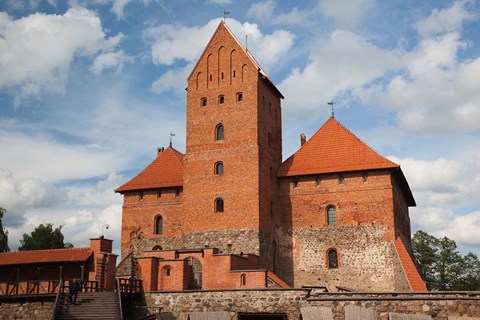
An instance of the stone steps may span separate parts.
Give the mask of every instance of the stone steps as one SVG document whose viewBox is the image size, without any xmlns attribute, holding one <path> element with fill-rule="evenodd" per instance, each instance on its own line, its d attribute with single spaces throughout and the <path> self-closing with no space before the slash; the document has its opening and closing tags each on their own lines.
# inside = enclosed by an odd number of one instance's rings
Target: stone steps
<svg viewBox="0 0 480 320">
<path fill-rule="evenodd" d="M 119 304 L 118 297 L 116 292 L 83 292 L 78 294 L 77 303 L 73 305 L 69 303 L 67 293 L 61 296 L 55 312 L 55 320 L 67 320 L 71 319 L 82 320 L 99 319 L 112 320 L 116 320 L 120 319 L 119 310 Z"/>
</svg>

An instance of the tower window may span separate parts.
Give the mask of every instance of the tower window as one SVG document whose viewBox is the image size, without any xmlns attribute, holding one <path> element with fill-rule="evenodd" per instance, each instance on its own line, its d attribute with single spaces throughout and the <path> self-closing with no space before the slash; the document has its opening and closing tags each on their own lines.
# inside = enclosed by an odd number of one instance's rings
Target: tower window
<svg viewBox="0 0 480 320">
<path fill-rule="evenodd" d="M 224 73 L 222 71 L 221 75 L 221 79 L 224 79 Z"/>
<path fill-rule="evenodd" d="M 223 175 L 224 171 L 224 166 L 223 162 L 219 162 L 215 163 L 215 171 L 214 169 L 215 175 Z"/>
<path fill-rule="evenodd" d="M 233 77 L 236 77 L 236 72 L 237 71 L 233 70 Z"/>
<path fill-rule="evenodd" d="M 368 178 L 368 173 L 364 173 L 363 176 L 363 182 L 366 183 Z"/>
<path fill-rule="evenodd" d="M 212 81 L 213 77 L 212 79 L 212 74 L 209 75 L 209 80 Z"/>
<path fill-rule="evenodd" d="M 216 141 L 220 141 L 224 140 L 224 126 L 222 124 L 218 124 L 216 128 Z"/>
<path fill-rule="evenodd" d="M 328 261 L 328 268 L 331 269 L 337 269 L 338 267 L 338 257 L 337 252 L 335 249 L 331 249 L 327 251 Z"/>
<path fill-rule="evenodd" d="M 341 184 L 343 184 L 345 179 L 346 178 L 342 175 L 340 175 L 338 179 L 338 183 Z"/>
<path fill-rule="evenodd" d="M 334 206 L 328 206 L 327 209 L 327 224 L 330 225 L 335 225 L 336 223 L 336 207 Z"/>
<path fill-rule="evenodd" d="M 243 101 L 243 93 L 239 92 L 238 94 L 237 92 L 237 102 L 239 102 Z"/>
<path fill-rule="evenodd" d="M 241 286 L 245 286 L 246 284 L 246 274 L 241 274 L 240 278 L 240 282 Z"/>
<path fill-rule="evenodd" d="M 298 187 L 298 179 L 296 178 L 294 178 L 293 183 L 293 187 L 296 188 Z"/>
<path fill-rule="evenodd" d="M 202 107 L 206 107 L 207 105 L 207 99 L 208 98 L 205 97 L 201 98 L 201 105 Z"/>
<path fill-rule="evenodd" d="M 214 207 L 214 211 L 218 213 L 224 212 L 224 200 L 222 198 L 219 198 L 215 199 Z"/>
<path fill-rule="evenodd" d="M 157 199 L 161 198 L 162 194 L 162 192 L 163 191 L 159 190 L 157 192 Z"/>
<path fill-rule="evenodd" d="M 152 249 L 152 250 L 157 251 L 163 250 L 161 246 L 159 245 L 155 245 Z"/>
<path fill-rule="evenodd" d="M 316 177 L 315 180 L 315 185 L 316 187 L 320 186 L 321 180 L 321 178 L 320 177 Z"/>
<path fill-rule="evenodd" d="M 218 103 L 220 104 L 224 104 L 225 100 L 225 96 L 224 95 L 220 95 L 218 99 Z"/>
<path fill-rule="evenodd" d="M 141 191 L 139 193 L 139 200 L 143 200 L 144 198 L 144 193 L 145 192 Z"/>
<path fill-rule="evenodd" d="M 163 233 L 163 217 L 160 215 L 155 218 L 155 234 L 157 234 L 159 235 Z"/>
</svg>

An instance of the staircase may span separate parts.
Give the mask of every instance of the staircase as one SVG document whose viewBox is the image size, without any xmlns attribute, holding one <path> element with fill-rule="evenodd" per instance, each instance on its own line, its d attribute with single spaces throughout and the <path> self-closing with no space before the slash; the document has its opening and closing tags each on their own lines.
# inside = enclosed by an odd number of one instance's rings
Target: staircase
<svg viewBox="0 0 480 320">
<path fill-rule="evenodd" d="M 67 294 L 62 294 L 59 299 L 55 314 L 54 320 L 65 320 L 69 319 L 82 320 L 91 320 L 95 319 L 112 320 L 121 320 L 119 309 L 118 293 L 114 292 L 80 292 L 78 295 L 76 305 L 73 305 L 69 303 Z"/>
</svg>

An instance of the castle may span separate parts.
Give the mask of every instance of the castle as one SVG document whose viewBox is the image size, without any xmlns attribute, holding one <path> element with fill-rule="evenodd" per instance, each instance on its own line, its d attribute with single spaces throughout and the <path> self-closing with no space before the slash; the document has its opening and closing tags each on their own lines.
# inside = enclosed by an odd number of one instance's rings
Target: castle
<svg viewBox="0 0 480 320">
<path fill-rule="evenodd" d="M 165 149 L 159 147 L 157 157 L 141 173 L 115 190 L 124 196 L 121 243 L 122 258 L 137 257 L 137 276 L 143 280 L 145 291 L 279 287 L 324 286 L 329 290 L 382 291 L 425 291 L 426 287 L 415 267 L 412 256 L 408 207 L 415 206 L 415 201 L 400 166 L 378 154 L 331 116 L 309 140 L 302 136 L 300 149 L 282 163 L 282 140 L 281 105 L 282 95 L 250 53 L 236 39 L 225 23 L 221 22 L 188 78 L 186 130 L 186 153 L 182 154 L 171 146 Z"/>
</svg>

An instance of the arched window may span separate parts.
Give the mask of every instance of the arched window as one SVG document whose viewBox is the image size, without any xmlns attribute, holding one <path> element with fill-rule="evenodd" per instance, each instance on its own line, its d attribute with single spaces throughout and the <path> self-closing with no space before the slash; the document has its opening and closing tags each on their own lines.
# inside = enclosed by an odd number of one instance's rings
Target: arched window
<svg viewBox="0 0 480 320">
<path fill-rule="evenodd" d="M 237 102 L 239 102 L 243 101 L 243 93 L 239 92 L 238 94 L 237 92 Z"/>
<path fill-rule="evenodd" d="M 331 249 L 327 252 L 328 260 L 328 268 L 330 269 L 334 269 L 338 268 L 338 257 L 337 252 L 335 249 Z"/>
<path fill-rule="evenodd" d="M 162 234 L 163 232 L 163 217 L 161 216 L 157 216 L 155 219 L 155 234 Z"/>
<path fill-rule="evenodd" d="M 222 124 L 218 124 L 216 128 L 216 139 L 217 141 L 221 141 L 224 140 L 224 126 Z"/>
<path fill-rule="evenodd" d="M 221 213 L 219 212 L 224 212 L 224 200 L 222 198 L 218 198 L 216 199 L 215 200 L 215 212 Z"/>
<path fill-rule="evenodd" d="M 202 99 L 201 97 L 201 105 L 202 107 L 206 107 L 207 105 L 207 98 L 203 97 Z"/>
<path fill-rule="evenodd" d="M 331 206 L 327 207 L 327 224 L 330 225 L 335 225 L 336 223 L 336 210 L 335 206 Z"/>
<path fill-rule="evenodd" d="M 224 167 L 223 162 L 218 162 L 216 163 L 215 164 L 215 169 L 214 171 L 215 175 L 223 175 L 224 171 Z"/>
<path fill-rule="evenodd" d="M 164 249 L 159 245 L 157 245 L 153 247 L 152 250 L 159 251 Z"/>
<path fill-rule="evenodd" d="M 241 286 L 245 286 L 246 284 L 246 274 L 241 274 L 240 278 L 240 282 Z"/>
<path fill-rule="evenodd" d="M 218 103 L 220 104 L 224 104 L 225 100 L 225 96 L 224 95 L 220 95 L 218 98 Z"/>
</svg>

